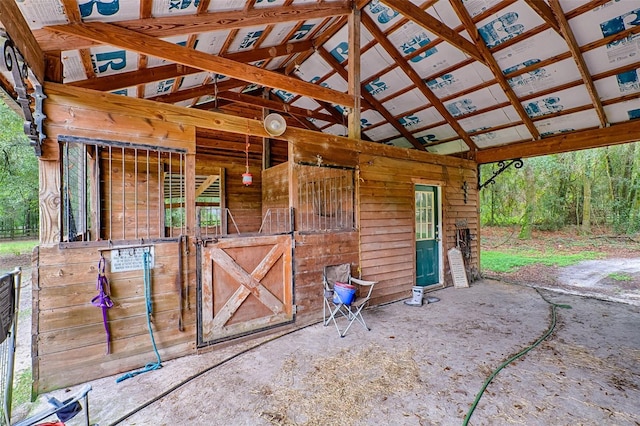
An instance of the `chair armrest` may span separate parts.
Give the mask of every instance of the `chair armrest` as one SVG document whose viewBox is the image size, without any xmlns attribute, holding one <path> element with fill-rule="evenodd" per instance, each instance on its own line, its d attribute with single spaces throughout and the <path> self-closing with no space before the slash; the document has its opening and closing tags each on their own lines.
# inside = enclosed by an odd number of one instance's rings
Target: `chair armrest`
<svg viewBox="0 0 640 426">
<path fill-rule="evenodd" d="M 369 281 L 351 277 L 349 281 L 358 285 L 368 286 L 372 286 L 378 283 L 378 281 Z"/>
</svg>

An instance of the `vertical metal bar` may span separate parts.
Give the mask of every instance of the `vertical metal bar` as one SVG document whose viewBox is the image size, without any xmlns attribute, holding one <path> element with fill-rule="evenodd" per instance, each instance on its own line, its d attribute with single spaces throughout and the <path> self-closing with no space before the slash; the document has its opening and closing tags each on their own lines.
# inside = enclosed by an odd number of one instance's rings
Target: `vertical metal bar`
<svg viewBox="0 0 640 426">
<path fill-rule="evenodd" d="M 138 149 L 134 147 L 134 238 L 138 239 L 138 216 L 139 212 L 138 199 Z"/>
<path fill-rule="evenodd" d="M 108 148 L 109 162 L 109 184 L 108 182 L 109 188 L 109 234 L 108 239 L 112 241 L 113 233 L 112 223 L 113 213 L 113 191 L 112 184 L 113 178 L 112 155 L 112 148 L 110 144 Z"/>
<path fill-rule="evenodd" d="M 93 161 L 94 169 L 92 175 L 95 180 L 96 191 L 92 191 L 92 194 L 95 199 L 95 203 L 92 204 L 97 208 L 94 216 L 96 222 L 92 224 L 96 234 L 94 240 L 100 240 L 103 234 L 102 231 L 102 202 L 101 198 L 102 190 L 101 182 L 102 176 L 101 167 L 100 148 L 98 145 L 94 145 L 95 160 Z"/>
<path fill-rule="evenodd" d="M 80 195 L 79 200 L 79 213 L 81 224 L 81 233 L 82 235 L 81 240 L 86 242 L 87 224 L 87 211 L 86 207 L 87 199 L 86 195 L 87 187 L 87 145 L 82 144 L 81 149 L 82 157 L 80 161 L 81 172 L 80 174 L 81 182 L 79 182 L 79 191 Z"/>
<path fill-rule="evenodd" d="M 299 178 L 298 181 L 299 182 L 298 187 L 298 212 L 300 216 L 300 230 L 306 230 L 305 226 L 306 222 L 305 217 L 307 209 L 307 205 L 304 202 L 306 187 L 306 183 Z M 299 173 L 299 177 L 301 177 L 300 175 Z"/>
<path fill-rule="evenodd" d="M 173 198 L 172 194 L 173 186 L 173 171 L 172 158 L 172 154 L 173 153 L 169 152 L 169 237 L 173 237 Z"/>
<path fill-rule="evenodd" d="M 149 186 L 150 173 L 149 164 L 150 166 L 149 159 L 149 148 L 146 151 L 146 222 L 147 234 L 147 238 L 150 238 L 150 213 Z"/>
<path fill-rule="evenodd" d="M 157 152 L 157 174 L 158 196 L 158 237 L 164 237 L 164 224 L 163 215 L 165 210 L 165 206 L 163 190 L 164 184 L 161 173 L 161 155 L 159 149 Z"/>
<path fill-rule="evenodd" d="M 327 206 L 326 208 L 328 196 L 327 198 L 327 179 L 322 179 L 322 205 L 321 209 L 322 217 L 321 215 L 322 222 L 320 226 L 321 226 L 322 230 L 326 230 L 327 228 L 327 218 L 326 214 Z"/>
<path fill-rule="evenodd" d="M 126 185 L 125 178 L 126 173 L 125 172 L 125 148 L 123 147 L 121 148 L 122 162 L 122 168 L 121 172 L 122 176 L 122 239 L 126 239 L 125 225 L 126 219 L 126 213 L 125 186 Z"/>
<path fill-rule="evenodd" d="M 68 242 L 69 236 L 69 177 L 69 144 L 67 141 L 64 145 L 64 162 L 63 166 L 64 176 L 64 216 L 63 221 L 64 225 L 64 231 Z"/>
<path fill-rule="evenodd" d="M 186 167 L 186 164 L 183 165 L 184 158 L 184 154 L 180 153 L 180 188 L 181 210 L 182 213 L 181 218 L 181 234 L 185 234 L 186 226 L 187 206 L 185 198 L 185 182 L 184 175 Z"/>
</svg>

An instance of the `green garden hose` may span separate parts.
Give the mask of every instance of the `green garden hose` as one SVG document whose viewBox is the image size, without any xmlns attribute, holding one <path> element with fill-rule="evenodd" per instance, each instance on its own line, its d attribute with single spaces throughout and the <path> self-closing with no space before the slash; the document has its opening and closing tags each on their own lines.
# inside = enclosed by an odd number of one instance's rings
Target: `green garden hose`
<svg viewBox="0 0 640 426">
<path fill-rule="evenodd" d="M 571 305 L 561 304 L 557 304 L 550 301 L 536 288 L 536 291 L 544 301 L 551 305 L 552 315 L 552 320 L 549 328 L 542 337 L 541 337 L 534 343 L 508 359 L 501 364 L 486 380 L 478 393 L 463 422 L 463 426 L 467 426 L 470 419 L 479 402 L 480 399 L 489 384 L 498 373 L 506 366 L 524 355 L 537 346 L 548 337 L 549 337 L 554 330 L 556 325 L 556 320 L 557 316 L 556 312 L 556 308 L 571 309 Z"/>
</svg>

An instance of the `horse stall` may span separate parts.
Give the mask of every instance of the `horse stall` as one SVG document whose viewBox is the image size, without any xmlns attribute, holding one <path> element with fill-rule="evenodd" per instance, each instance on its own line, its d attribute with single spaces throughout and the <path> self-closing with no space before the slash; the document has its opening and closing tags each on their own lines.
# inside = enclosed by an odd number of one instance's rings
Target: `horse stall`
<svg viewBox="0 0 640 426">
<path fill-rule="evenodd" d="M 153 359 L 154 348 L 164 360 L 215 349 L 226 342 L 317 322 L 322 317 L 322 270 L 325 265 L 350 262 L 355 276 L 379 281 L 371 302 L 378 304 L 408 298 L 417 276 L 417 237 L 426 223 L 433 241 L 432 289 L 451 284 L 446 251 L 458 245 L 461 225 L 472 235 L 466 264 L 471 277 L 478 271 L 476 164 L 472 161 L 430 154 L 291 128 L 282 139 L 267 139 L 259 121 L 174 106 L 48 83 L 45 87 L 46 141 L 41 159 L 41 244 L 34 254 L 33 301 L 33 355 L 34 393 L 42 392 L 140 368 Z M 96 283 L 102 273 L 109 285 L 103 292 L 114 304 L 103 309 L 94 299 L 100 294 Z M 422 187 L 430 188 L 430 203 L 424 212 L 417 202 Z M 147 327 L 148 307 L 153 340 Z"/>
</svg>

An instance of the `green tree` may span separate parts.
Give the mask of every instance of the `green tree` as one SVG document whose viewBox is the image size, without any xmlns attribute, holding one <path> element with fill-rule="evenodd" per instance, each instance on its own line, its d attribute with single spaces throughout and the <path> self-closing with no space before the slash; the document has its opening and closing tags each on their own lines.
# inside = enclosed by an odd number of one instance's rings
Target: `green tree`
<svg viewBox="0 0 640 426">
<path fill-rule="evenodd" d="M 611 211 L 612 223 L 616 231 L 629 233 L 639 231 L 640 225 L 637 221 L 637 212 L 634 212 L 634 207 L 638 202 L 638 167 L 640 166 L 637 157 L 637 143 L 609 147 L 606 148 L 604 156 L 608 175 L 610 196 L 611 198 Z"/>
<path fill-rule="evenodd" d="M 0 101 L 0 224 L 14 228 L 37 229 L 38 219 L 38 166 L 37 159 L 27 137 L 23 131 L 23 119 L 7 106 L 4 102 Z"/>
<path fill-rule="evenodd" d="M 521 227 L 519 234 L 519 239 L 531 239 L 535 216 L 536 198 L 536 182 L 533 165 L 528 161 L 525 160 L 523 169 L 525 186 L 524 191 L 525 196 L 524 203 L 524 211 L 522 216 Z"/>
<path fill-rule="evenodd" d="M 494 184 L 486 186 L 480 193 L 480 216 L 482 225 L 496 225 L 521 224 L 521 238 L 526 238 L 532 227 L 543 230 L 556 230 L 566 226 L 574 226 L 582 232 L 588 233 L 595 227 L 602 226 L 611 227 L 614 232 L 631 234 L 640 231 L 640 148 L 637 143 L 627 144 L 526 159 L 524 169 L 510 168 L 496 178 Z M 497 164 L 487 164 L 480 167 L 482 179 L 487 180 L 497 168 Z"/>
</svg>

